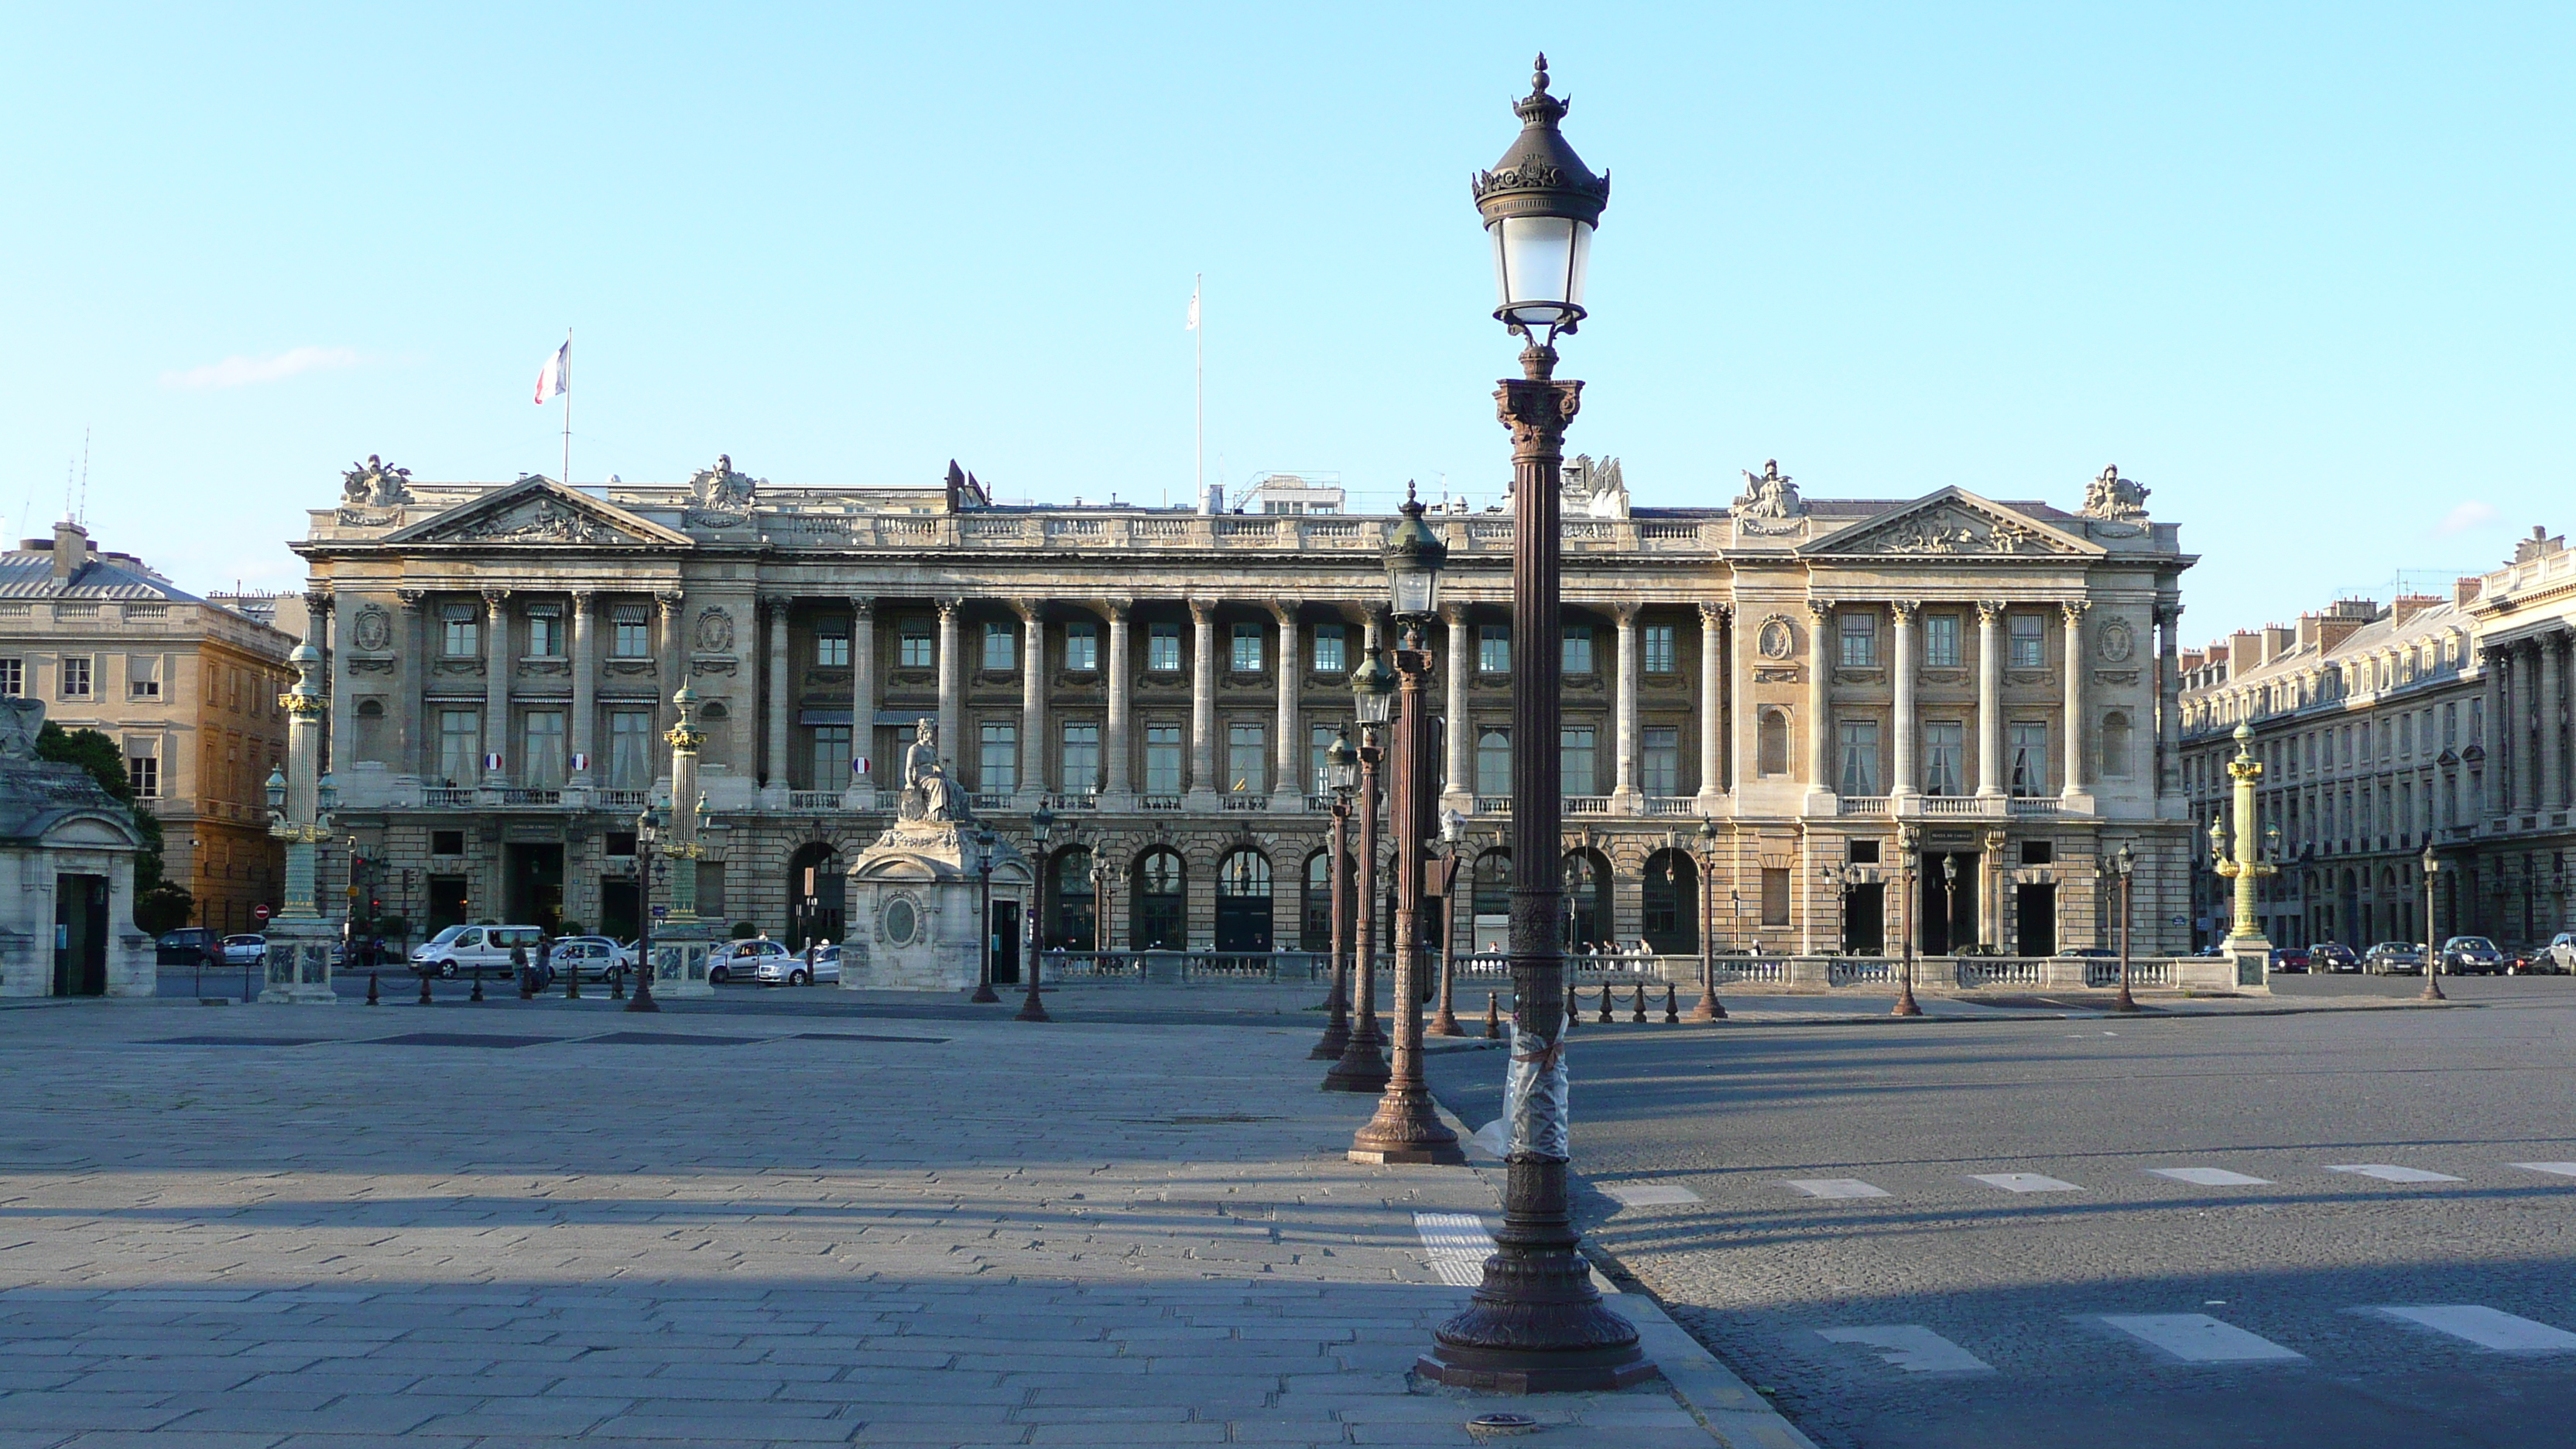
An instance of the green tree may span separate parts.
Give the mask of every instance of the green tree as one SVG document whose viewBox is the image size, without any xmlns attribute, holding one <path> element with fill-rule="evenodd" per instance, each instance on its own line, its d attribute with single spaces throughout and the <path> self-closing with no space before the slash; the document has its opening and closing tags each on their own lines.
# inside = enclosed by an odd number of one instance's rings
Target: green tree
<svg viewBox="0 0 2576 1449">
<path fill-rule="evenodd" d="M 128 809 L 142 844 L 135 861 L 134 893 L 138 903 L 163 886 L 164 840 L 160 823 L 148 810 L 136 808 L 123 752 L 114 740 L 100 731 L 86 728 L 67 730 L 50 719 L 42 725 L 35 749 L 39 760 L 76 764 L 88 771 L 108 794 Z"/>
</svg>

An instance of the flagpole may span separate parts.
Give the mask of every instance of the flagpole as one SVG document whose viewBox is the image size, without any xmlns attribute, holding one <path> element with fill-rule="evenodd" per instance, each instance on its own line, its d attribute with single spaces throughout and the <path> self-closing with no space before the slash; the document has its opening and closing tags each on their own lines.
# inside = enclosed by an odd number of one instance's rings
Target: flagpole
<svg viewBox="0 0 2576 1449">
<path fill-rule="evenodd" d="M 1207 496 L 1204 481 L 1204 326 L 1200 301 L 1204 274 L 1194 274 L 1193 307 L 1192 315 L 1195 350 L 1195 413 L 1196 435 L 1194 462 L 1197 496 L 1202 507 Z"/>
<path fill-rule="evenodd" d="M 571 486 L 569 471 L 570 410 L 571 406 L 569 385 L 567 380 L 562 383 L 564 401 L 562 483 L 567 487 Z M 567 331 L 565 371 L 568 371 L 568 351 L 572 336 L 572 330 L 569 326 Z"/>
</svg>

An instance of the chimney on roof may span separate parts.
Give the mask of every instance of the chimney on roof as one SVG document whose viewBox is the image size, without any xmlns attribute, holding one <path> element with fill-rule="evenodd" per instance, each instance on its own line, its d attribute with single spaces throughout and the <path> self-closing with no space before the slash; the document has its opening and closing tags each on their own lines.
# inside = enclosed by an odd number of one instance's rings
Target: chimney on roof
<svg viewBox="0 0 2576 1449">
<path fill-rule="evenodd" d="M 2287 653 L 2296 641 L 2297 631 L 2290 627 L 2268 624 L 2261 631 L 2261 662 L 2267 664 Z"/>
<path fill-rule="evenodd" d="M 2261 658 L 2262 635 L 2256 631 L 2236 631 L 2228 640 L 2229 675 L 2231 679 L 2240 678 L 2259 666 Z"/>
<path fill-rule="evenodd" d="M 2402 625 L 2415 615 L 2444 603 L 2439 595 L 2412 594 L 2400 594 L 2392 600 L 2392 612 L 2396 623 Z"/>
<path fill-rule="evenodd" d="M 2455 580 L 2452 595 L 2454 605 L 2465 608 L 2480 596 L 2482 589 L 2482 578 L 2478 576 L 2461 576 Z"/>
<path fill-rule="evenodd" d="M 2331 652 L 2369 620 L 2339 607 L 2318 616 L 2319 646 L 2322 651 Z"/>
<path fill-rule="evenodd" d="M 89 558 L 89 535 L 81 524 L 67 519 L 55 525 L 52 553 L 52 578 L 58 586 L 67 586 L 78 574 Z"/>
</svg>

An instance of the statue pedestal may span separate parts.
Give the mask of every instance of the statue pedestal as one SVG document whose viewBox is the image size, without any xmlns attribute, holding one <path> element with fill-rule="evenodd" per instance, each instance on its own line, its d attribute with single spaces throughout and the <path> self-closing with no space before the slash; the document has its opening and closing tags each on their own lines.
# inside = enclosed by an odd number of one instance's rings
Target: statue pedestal
<svg viewBox="0 0 2576 1449">
<path fill-rule="evenodd" d="M 341 939 L 338 923 L 317 917 L 278 917 L 266 924 L 265 985 L 258 999 L 263 1004 L 331 1005 L 338 1001 L 332 983 L 332 951 Z"/>
<path fill-rule="evenodd" d="M 650 947 L 654 974 L 653 989 L 656 997 L 706 997 L 714 994 L 709 977 L 709 957 L 714 945 L 723 938 L 726 927 L 722 921 L 692 916 L 669 916 L 653 923 Z"/>
<path fill-rule="evenodd" d="M 2234 984 L 2237 989 L 2269 994 L 2268 981 L 2269 959 L 2274 947 L 2267 937 L 2257 934 L 2249 937 L 2229 936 L 2223 943 L 2222 952 L 2232 965 Z"/>
<path fill-rule="evenodd" d="M 846 923 L 841 979 L 843 990 L 971 991 L 980 978 L 985 924 L 979 920 L 983 886 L 974 822 L 911 820 L 897 823 L 856 856 L 847 872 Z M 1007 914 L 1020 923 L 1000 945 L 1004 952 L 1018 952 L 1034 875 L 1029 859 L 1007 841 L 997 840 L 992 861 L 991 897 L 997 919 Z"/>
</svg>

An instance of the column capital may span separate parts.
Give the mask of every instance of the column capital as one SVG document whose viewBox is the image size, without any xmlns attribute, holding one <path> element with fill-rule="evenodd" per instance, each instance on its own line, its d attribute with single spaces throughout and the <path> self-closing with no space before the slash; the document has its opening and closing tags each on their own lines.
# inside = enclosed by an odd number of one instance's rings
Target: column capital
<svg viewBox="0 0 2576 1449">
<path fill-rule="evenodd" d="M 576 609 L 587 609 L 600 598 L 601 591 L 594 586 L 584 585 L 567 589 L 569 598 Z"/>
<path fill-rule="evenodd" d="M 333 590 L 329 585 L 318 585 L 305 591 L 303 598 L 309 610 L 320 612 L 328 609 L 331 605 L 334 597 Z"/>
<path fill-rule="evenodd" d="M 1890 601 L 1889 605 L 1895 622 L 1911 625 L 1919 612 L 1920 604 L 1918 600 L 1910 599 L 1896 599 Z"/>
<path fill-rule="evenodd" d="M 1134 600 L 1127 596 L 1109 596 L 1092 601 L 1092 607 L 1108 622 L 1117 623 L 1126 621 L 1134 609 Z"/>
<path fill-rule="evenodd" d="M 758 606 L 763 616 L 774 623 L 785 619 L 795 600 L 788 594 L 764 592 L 758 596 Z"/>
<path fill-rule="evenodd" d="M 1276 621 L 1283 630 L 1294 628 L 1297 622 L 1299 606 L 1294 602 L 1274 598 L 1268 603 Z"/>
<path fill-rule="evenodd" d="M 1617 626 L 1624 629 L 1633 627 L 1643 605 L 1635 601 L 1615 601 L 1606 606 L 1611 613 Z"/>
<path fill-rule="evenodd" d="M 417 611 L 423 607 L 429 592 L 418 588 L 396 588 L 395 594 L 400 606 L 407 611 Z"/>
<path fill-rule="evenodd" d="M 1221 602 L 1217 599 L 1194 595 L 1186 598 L 1186 606 L 1195 623 L 1204 625 Z"/>
<path fill-rule="evenodd" d="M 2006 610 L 2006 602 L 1999 600 L 1985 600 L 1981 599 L 1974 602 L 1974 608 L 1978 622 L 1981 627 L 1989 626 L 2000 620 Z"/>
<path fill-rule="evenodd" d="M 1833 617 L 1836 607 L 1836 602 L 1829 599 L 1809 597 L 1804 602 L 1813 619 L 1820 624 Z"/>
<path fill-rule="evenodd" d="M 943 596 L 935 599 L 934 604 L 942 624 L 955 623 L 965 601 L 962 596 Z"/>
<path fill-rule="evenodd" d="M 874 596 L 848 596 L 848 602 L 856 619 L 872 619 L 875 601 Z"/>
<path fill-rule="evenodd" d="M 1703 627 L 1712 629 L 1723 628 L 1730 621 L 1733 611 L 1732 604 L 1720 601 L 1700 601 L 1697 607 Z"/>
<path fill-rule="evenodd" d="M 496 612 L 503 608 L 513 591 L 506 587 L 483 587 L 478 591 L 488 608 Z"/>
<path fill-rule="evenodd" d="M 1026 624 L 1034 625 L 1041 622 L 1044 616 L 1044 601 L 1019 596 L 1010 602 L 1011 610 Z"/>
<path fill-rule="evenodd" d="M 681 590 L 657 590 L 653 596 L 660 614 L 665 620 L 676 617 L 684 603 L 684 595 Z"/>
<path fill-rule="evenodd" d="M 2184 610 L 2184 604 L 2160 602 L 2152 606 L 2152 622 L 2158 626 L 2177 626 Z"/>
<path fill-rule="evenodd" d="M 1462 627 L 1467 623 L 1468 607 L 1465 603 L 1451 602 L 1442 605 L 1439 612 L 1444 624 L 1452 628 Z"/>
<path fill-rule="evenodd" d="M 2060 600 L 2060 608 L 2065 621 L 2070 627 L 2080 624 L 2084 615 L 2091 605 L 2089 599 L 2078 599 Z"/>
</svg>

